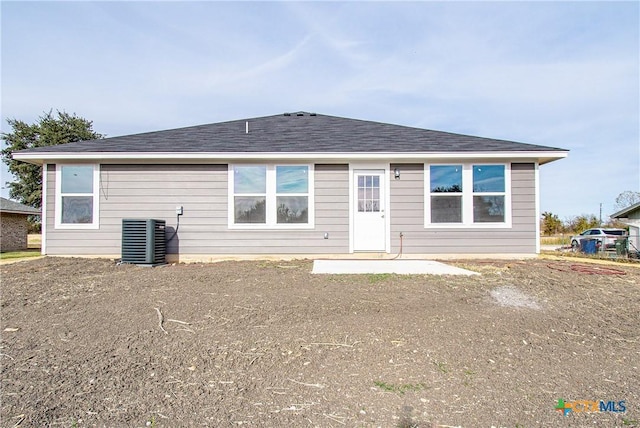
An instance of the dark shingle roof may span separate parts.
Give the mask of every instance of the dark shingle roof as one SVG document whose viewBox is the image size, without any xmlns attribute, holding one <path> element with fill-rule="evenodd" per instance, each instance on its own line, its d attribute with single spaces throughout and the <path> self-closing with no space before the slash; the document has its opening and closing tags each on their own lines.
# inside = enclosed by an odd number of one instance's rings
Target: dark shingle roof
<svg viewBox="0 0 640 428">
<path fill-rule="evenodd" d="M 564 151 L 560 149 L 516 142 L 457 134 L 376 122 L 309 113 L 284 114 L 138 134 L 31 149 L 21 153 L 108 153 L 235 153 L 241 152 L 256 153 L 265 152 L 272 153 L 376 153 L 463 152 Z"/>
<path fill-rule="evenodd" d="M 20 214 L 37 215 L 41 214 L 41 210 L 7 199 L 0 196 L 0 212 Z"/>
</svg>

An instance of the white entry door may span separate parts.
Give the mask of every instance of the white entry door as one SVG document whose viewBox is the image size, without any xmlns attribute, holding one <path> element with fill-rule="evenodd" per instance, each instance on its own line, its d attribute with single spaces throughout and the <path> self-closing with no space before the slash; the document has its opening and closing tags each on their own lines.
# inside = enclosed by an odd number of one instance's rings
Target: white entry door
<svg viewBox="0 0 640 428">
<path fill-rule="evenodd" d="M 353 214 L 354 212 L 353 225 L 354 230 L 353 239 L 353 247 L 354 251 L 386 251 L 386 239 L 387 234 L 386 230 L 385 207 L 385 175 L 384 170 L 356 170 L 354 173 L 354 189 Z"/>
</svg>

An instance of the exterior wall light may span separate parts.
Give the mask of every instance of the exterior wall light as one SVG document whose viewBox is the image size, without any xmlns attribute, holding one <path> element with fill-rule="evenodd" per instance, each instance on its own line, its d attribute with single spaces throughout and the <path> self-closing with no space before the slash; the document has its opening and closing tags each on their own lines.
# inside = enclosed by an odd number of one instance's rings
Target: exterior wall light
<svg viewBox="0 0 640 428">
<path fill-rule="evenodd" d="M 395 169 L 394 167 L 394 178 L 396 179 L 400 179 L 400 169 L 396 167 Z"/>
</svg>

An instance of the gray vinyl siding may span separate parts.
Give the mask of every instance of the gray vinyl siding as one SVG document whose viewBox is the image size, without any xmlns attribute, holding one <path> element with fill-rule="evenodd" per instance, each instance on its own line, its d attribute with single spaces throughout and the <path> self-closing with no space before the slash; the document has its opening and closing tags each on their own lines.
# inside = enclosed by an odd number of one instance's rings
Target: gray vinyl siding
<svg viewBox="0 0 640 428">
<path fill-rule="evenodd" d="M 47 255 L 118 255 L 121 250 L 121 223 L 123 218 L 153 218 L 166 220 L 169 237 L 176 226 L 175 207 L 181 205 L 184 209 L 177 236 L 169 243 L 168 252 L 184 255 L 229 254 L 304 254 L 347 253 L 349 248 L 348 217 L 348 165 L 316 165 L 314 176 L 315 198 L 315 229 L 297 230 L 228 230 L 228 166 L 224 165 L 101 165 L 100 180 L 100 226 L 98 230 L 79 230 L 55 229 L 54 219 L 55 203 L 55 169 L 52 164 L 47 172 Z M 329 239 L 324 239 L 325 232 L 329 234 Z"/>
<path fill-rule="evenodd" d="M 230 230 L 228 226 L 228 165 L 101 165 L 99 198 L 100 226 L 98 230 L 55 229 L 55 165 L 47 165 L 46 252 L 51 255 L 118 255 L 121 251 L 121 223 L 123 218 L 153 218 L 166 220 L 170 237 L 176 225 L 175 207 L 181 205 L 184 209 L 177 237 L 169 243 L 168 253 L 184 255 L 301 254 L 347 254 L 349 250 L 349 167 L 345 164 L 316 164 L 314 169 L 315 225 L 314 229 L 280 230 Z M 401 177 L 397 180 L 391 178 L 390 191 L 391 254 L 399 251 L 399 233 L 403 233 L 403 254 L 533 254 L 536 250 L 535 163 L 511 163 L 512 228 L 499 229 L 430 229 L 424 227 L 424 163 L 412 164 L 391 164 L 391 170 L 400 167 Z M 323 239 L 326 232 L 330 239 Z"/>
<path fill-rule="evenodd" d="M 511 163 L 512 227 L 507 229 L 475 229 L 471 228 L 459 229 L 429 229 L 424 227 L 424 164 L 391 164 L 391 171 L 397 166 L 401 171 L 401 178 L 390 182 L 391 230 L 391 253 L 399 252 L 400 234 L 403 233 L 403 254 L 410 254 L 532 254 L 536 252 L 536 224 L 535 193 L 536 189 L 535 178 L 535 165 L 531 163 Z"/>
</svg>

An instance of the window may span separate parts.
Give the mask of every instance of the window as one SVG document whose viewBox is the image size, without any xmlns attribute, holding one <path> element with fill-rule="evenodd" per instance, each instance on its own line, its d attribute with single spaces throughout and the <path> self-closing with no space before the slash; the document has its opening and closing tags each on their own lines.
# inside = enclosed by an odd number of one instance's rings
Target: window
<svg viewBox="0 0 640 428">
<path fill-rule="evenodd" d="M 432 165 L 430 168 L 430 196 L 431 223 L 462 223 L 462 192 L 463 188 L 462 179 L 462 165 Z"/>
<path fill-rule="evenodd" d="M 510 227 L 510 195 L 509 191 L 510 173 L 508 165 L 500 164 L 433 164 L 425 166 L 425 227 Z"/>
<path fill-rule="evenodd" d="M 99 227 L 98 211 L 99 165 L 58 165 L 56 172 L 56 201 L 55 222 L 56 228 L 83 229 L 95 229 Z"/>
<path fill-rule="evenodd" d="M 473 165 L 473 219 L 474 223 L 503 223 L 505 220 L 505 169 L 504 165 Z"/>
<path fill-rule="evenodd" d="M 358 212 L 380 212 L 380 177 L 377 175 L 360 175 L 358 178 Z"/>
<path fill-rule="evenodd" d="M 229 181 L 230 209 L 229 226 L 233 228 L 306 228 L 313 227 L 312 214 L 312 201 L 313 169 L 311 165 L 234 165 L 229 168 Z"/>
<path fill-rule="evenodd" d="M 234 167 L 234 222 L 238 224 L 247 223 L 251 223 L 262 224 L 266 223 L 266 166 L 244 166 L 244 167 Z"/>
<path fill-rule="evenodd" d="M 308 220 L 309 166 L 276 166 L 276 195 L 277 217 L 277 223 L 281 224 L 290 223 L 296 223 L 307 224 Z"/>
</svg>

